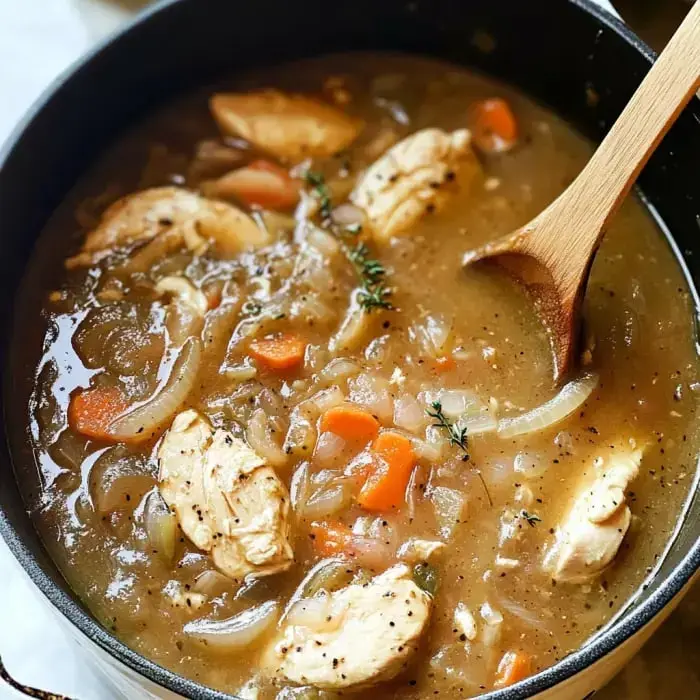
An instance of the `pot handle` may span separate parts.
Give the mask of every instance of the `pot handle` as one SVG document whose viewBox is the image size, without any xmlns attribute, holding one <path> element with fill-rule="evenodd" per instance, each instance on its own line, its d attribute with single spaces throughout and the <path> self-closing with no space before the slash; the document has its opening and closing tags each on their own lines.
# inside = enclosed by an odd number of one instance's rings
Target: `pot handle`
<svg viewBox="0 0 700 700">
<path fill-rule="evenodd" d="M 0 679 L 15 690 L 29 697 L 36 698 L 40 700 L 73 700 L 66 696 L 53 693 L 20 684 L 8 672 L 4 665 L 0 656 Z"/>
</svg>

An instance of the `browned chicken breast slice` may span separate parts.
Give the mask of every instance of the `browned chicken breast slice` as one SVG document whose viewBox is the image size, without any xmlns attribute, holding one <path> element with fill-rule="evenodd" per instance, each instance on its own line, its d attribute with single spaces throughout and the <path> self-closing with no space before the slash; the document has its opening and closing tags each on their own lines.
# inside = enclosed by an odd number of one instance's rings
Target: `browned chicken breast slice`
<svg viewBox="0 0 700 700">
<path fill-rule="evenodd" d="M 95 263 L 116 249 L 145 243 L 161 236 L 168 236 L 174 239 L 169 249 L 185 245 L 195 252 L 201 252 L 211 240 L 222 254 L 232 254 L 266 245 L 269 241 L 269 234 L 244 212 L 229 204 L 207 199 L 193 192 L 175 187 L 160 187 L 145 190 L 122 198 L 110 206 L 104 213 L 98 226 L 88 234 L 80 252 L 66 261 L 67 267 L 72 268 Z"/>
<path fill-rule="evenodd" d="M 184 533 L 199 549 L 211 553 L 214 563 L 222 573 L 238 581 L 248 576 L 259 577 L 286 570 L 292 564 L 293 554 L 290 544 L 290 512 L 288 491 L 271 467 L 245 443 L 225 430 L 213 430 L 208 421 L 194 410 L 187 410 L 177 416 L 158 449 L 159 469 L 159 485 L 162 496 L 177 516 Z"/>
<path fill-rule="evenodd" d="M 455 193 L 465 191 L 479 171 L 479 165 L 470 146 L 471 134 L 467 129 L 460 129 L 450 133 L 437 128 L 427 128 L 406 137 L 383 155 L 365 172 L 351 196 L 352 201 L 365 211 L 370 222 L 375 239 L 382 242 L 394 236 L 405 234 L 425 213 L 437 213 Z"/>
<path fill-rule="evenodd" d="M 309 157 L 328 157 L 348 147 L 357 136 L 363 125 L 361 120 L 349 116 L 334 107 L 306 96 L 295 94 L 286 94 L 276 90 L 263 90 L 241 94 L 229 93 L 215 94 L 210 101 L 210 108 L 221 129 L 228 135 L 241 137 L 258 147 L 284 160 L 297 162 Z"/>
<path fill-rule="evenodd" d="M 557 530 L 555 543 L 545 559 L 545 566 L 555 580 L 573 583 L 584 583 L 601 573 L 613 560 L 629 527 L 631 519 L 630 509 L 625 501 L 625 490 L 638 473 L 643 451 L 639 449 L 620 448 L 596 465 L 597 476 L 583 488 L 574 501 L 570 511 Z"/>
<path fill-rule="evenodd" d="M 412 581 L 410 567 L 400 563 L 376 577 L 368 584 L 352 584 L 335 592 L 299 601 L 292 608 L 283 622 L 280 634 L 268 651 L 266 661 L 274 674 L 290 682 L 326 689 L 357 689 L 392 678 L 407 666 L 428 624 L 433 599 Z M 316 616 L 311 623 L 299 608 L 307 605 L 313 606 Z"/>
</svg>

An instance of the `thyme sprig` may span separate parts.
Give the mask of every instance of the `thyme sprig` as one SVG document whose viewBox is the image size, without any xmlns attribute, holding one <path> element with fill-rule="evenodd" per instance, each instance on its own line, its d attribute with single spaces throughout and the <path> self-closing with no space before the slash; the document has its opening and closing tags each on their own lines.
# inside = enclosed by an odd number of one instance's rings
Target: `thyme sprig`
<svg viewBox="0 0 700 700">
<path fill-rule="evenodd" d="M 431 403 L 432 411 L 427 409 L 427 415 L 437 421 L 433 426 L 446 430 L 449 438 L 449 444 L 459 447 L 465 454 L 465 461 L 469 459 L 468 450 L 468 444 L 467 431 L 466 427 L 460 427 L 455 423 L 451 423 L 444 415 L 441 402 L 436 400 Z"/>
<path fill-rule="evenodd" d="M 312 188 L 315 195 L 319 201 L 322 225 L 340 240 L 344 251 L 347 257 L 353 265 L 361 285 L 357 300 L 361 307 L 368 312 L 377 309 L 393 309 L 392 305 L 388 298 L 392 295 L 391 289 L 386 285 L 386 269 L 378 260 L 371 258 L 368 246 L 362 242 L 354 243 L 354 238 L 360 233 L 361 227 L 357 224 L 352 224 L 341 228 L 332 220 L 332 203 L 331 194 L 322 173 L 311 170 L 307 170 L 304 175 L 305 180 Z"/>
<path fill-rule="evenodd" d="M 463 461 L 469 461 L 467 428 L 450 421 L 444 414 L 441 402 L 437 400 L 431 403 L 432 410 L 426 409 L 427 415 L 435 420 L 433 427 L 441 428 L 447 432 L 450 446 L 456 446 L 464 452 Z M 490 506 L 493 506 L 493 501 L 487 486 L 481 472 L 477 468 L 476 473 L 481 483 Z"/>
<path fill-rule="evenodd" d="M 354 266 L 362 285 L 358 298 L 360 305 L 368 311 L 375 309 L 391 309 L 392 305 L 388 299 L 391 293 L 384 283 L 386 271 L 383 265 L 378 261 L 370 257 L 370 252 L 366 244 L 361 242 L 348 251 L 348 256 Z"/>
<path fill-rule="evenodd" d="M 520 510 L 519 516 L 527 522 L 531 527 L 535 527 L 536 523 L 542 522 L 540 517 L 535 514 L 532 514 L 525 510 Z"/>
</svg>

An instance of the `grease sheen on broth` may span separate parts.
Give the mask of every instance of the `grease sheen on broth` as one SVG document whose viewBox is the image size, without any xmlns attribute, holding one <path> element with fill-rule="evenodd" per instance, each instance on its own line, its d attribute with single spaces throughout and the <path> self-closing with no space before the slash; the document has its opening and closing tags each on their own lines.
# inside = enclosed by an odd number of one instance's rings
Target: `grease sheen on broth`
<svg viewBox="0 0 700 700">
<path fill-rule="evenodd" d="M 223 86 L 238 91 L 268 86 L 350 100 L 338 108 L 364 120 L 366 129 L 344 153 L 311 162 L 333 186 L 333 205 L 344 203 L 358 173 L 380 156 L 386 133 L 401 138 L 427 127 L 467 128 L 474 103 L 496 95 L 508 100 L 518 120 L 519 138 L 512 151 L 478 155 L 482 173 L 435 215 L 428 214 L 392 243 L 367 243 L 386 270 L 394 310 L 372 312 L 366 334 L 354 349 L 331 352 L 327 347 L 344 316 L 357 279 L 342 253 L 319 267 L 304 291 L 293 289 L 294 304 L 313 304 L 313 323 L 279 312 L 257 334 L 295 333 L 307 344 L 302 365 L 288 373 L 260 370 L 250 377 L 249 339 L 229 342 L 241 318 L 254 318 L 299 264 L 300 235 L 286 217 L 258 214 L 273 236 L 269 246 L 241 255 L 195 254 L 182 247 L 160 254 L 142 271 L 128 275 L 117 270 L 136 252 L 119 252 L 92 266 L 65 271 L 63 261 L 75 253 L 108 204 L 141 188 L 177 185 L 207 191 L 206 183 L 261 156 L 239 141 L 223 140 L 206 106 L 210 89 L 171 104 L 124 135 L 80 182 L 46 228 L 24 285 L 15 344 L 18 390 L 14 441 L 27 457 L 19 471 L 42 536 L 70 584 L 104 625 L 136 650 L 178 673 L 226 692 L 259 685 L 260 698 L 335 697 L 332 690 L 298 696 L 256 670 L 272 630 L 253 645 L 228 654 L 195 644 L 182 627 L 201 618 L 223 619 L 269 601 L 285 605 L 318 558 L 310 521 L 334 519 L 365 533 L 377 546 L 349 561 L 347 578 L 363 581 L 395 564 L 400 545 L 410 538 L 445 541 L 447 548 L 432 561 L 439 581 L 428 626 L 417 651 L 395 679 L 379 683 L 372 696 L 394 698 L 472 696 L 493 688 L 502 655 L 509 651 L 527 654 L 534 674 L 579 647 L 634 594 L 663 551 L 693 477 L 698 446 L 695 425 L 697 374 L 692 299 L 670 248 L 638 201 L 631 197 L 610 228 L 594 264 L 584 308 L 588 368 L 600 375 L 596 390 L 582 408 L 554 427 L 506 440 L 494 433 L 467 435 L 469 460 L 438 428 L 409 485 L 409 503 L 379 514 L 361 509 L 352 495 L 332 517 L 292 517 L 293 564 L 287 571 L 242 584 L 211 574 L 206 599 L 195 597 L 197 576 L 214 569 L 211 559 L 178 530 L 173 554 L 155 550 L 144 525 L 145 497 L 156 492 L 158 436 L 131 446 L 86 438 L 66 424 L 69 397 L 92 383 L 118 388 L 130 403 L 145 401 L 167 378 L 178 355 L 168 338 L 169 300 L 153 291 L 158 279 L 186 275 L 224 319 L 217 325 L 208 309 L 197 378 L 180 409 L 193 408 L 241 439 L 257 416 L 267 419 L 275 472 L 287 488 L 306 462 L 317 490 L 341 476 L 363 445 L 326 443 L 307 454 L 285 454 L 281 447 L 295 405 L 319 391 L 336 385 L 349 400 L 370 405 L 385 431 L 394 428 L 395 405 L 419 401 L 416 436 L 426 437 L 425 394 L 443 389 L 473 392 L 485 415 L 515 416 L 554 396 L 549 342 L 526 298 L 507 280 L 478 270 L 461 270 L 462 253 L 522 225 L 547 205 L 576 176 L 592 148 L 565 123 L 514 90 L 447 64 L 400 56 L 356 55 L 322 59 L 260 72 Z M 557 530 L 595 459 L 630 442 L 645 448 L 638 476 L 625 492 L 633 522 L 611 567 L 585 584 L 557 583 L 542 567 Z M 428 319 L 447 319 L 451 328 L 447 352 L 457 357 L 446 369 L 421 343 L 414 328 Z M 461 493 L 465 503 L 457 522 L 446 524 L 435 511 L 435 493 Z M 460 604 L 477 619 L 475 639 L 454 621 Z M 326 380 L 328 364 L 340 357 L 349 360 L 347 374 Z M 204 158 L 193 155 L 202 141 L 210 142 Z M 222 375 L 221 363 L 238 369 Z"/>
</svg>

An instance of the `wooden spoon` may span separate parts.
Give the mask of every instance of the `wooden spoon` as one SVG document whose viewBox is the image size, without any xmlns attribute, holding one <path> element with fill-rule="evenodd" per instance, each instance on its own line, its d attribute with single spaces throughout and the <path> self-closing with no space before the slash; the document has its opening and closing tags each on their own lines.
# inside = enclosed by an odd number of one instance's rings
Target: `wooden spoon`
<svg viewBox="0 0 700 700">
<path fill-rule="evenodd" d="M 560 381 L 569 371 L 575 359 L 581 306 L 592 262 L 608 223 L 617 210 L 655 148 L 700 85 L 700 2 L 696 2 L 582 172 L 559 197 L 533 220 L 513 233 L 466 254 L 464 266 L 479 261 L 494 262 L 523 284 L 533 299 L 540 315 L 549 331 L 553 350 L 555 380 Z M 700 171 L 695 184 L 700 183 Z"/>
</svg>

